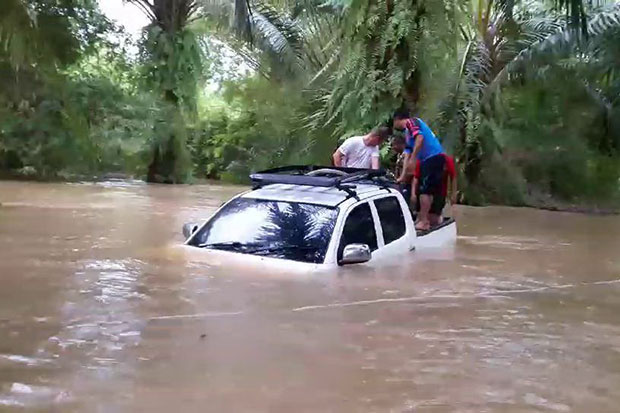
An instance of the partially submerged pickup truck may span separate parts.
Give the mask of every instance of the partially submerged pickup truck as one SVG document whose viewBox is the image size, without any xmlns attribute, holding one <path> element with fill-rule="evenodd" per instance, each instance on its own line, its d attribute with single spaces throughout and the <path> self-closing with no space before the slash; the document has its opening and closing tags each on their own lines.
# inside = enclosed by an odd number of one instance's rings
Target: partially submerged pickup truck
<svg viewBox="0 0 620 413">
<path fill-rule="evenodd" d="M 406 201 L 393 183 L 385 177 L 385 172 L 380 170 L 310 166 L 287 166 L 250 175 L 254 188 L 233 198 L 221 206 L 212 217 L 202 224 L 188 223 L 183 228 L 186 246 L 249 256 L 263 260 L 275 260 L 324 267 L 382 261 L 387 258 L 409 253 L 417 248 L 443 246 L 456 240 L 456 224 L 453 218 L 445 218 L 442 224 L 424 233 L 416 233 L 413 217 Z"/>
</svg>

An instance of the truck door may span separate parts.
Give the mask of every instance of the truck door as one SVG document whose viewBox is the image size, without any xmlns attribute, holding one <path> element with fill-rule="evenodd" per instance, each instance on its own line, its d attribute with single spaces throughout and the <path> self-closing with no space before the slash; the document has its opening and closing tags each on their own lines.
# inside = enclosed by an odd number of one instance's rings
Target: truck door
<svg viewBox="0 0 620 413">
<path fill-rule="evenodd" d="M 408 234 L 406 222 L 401 204 L 396 196 L 386 196 L 388 197 L 377 198 L 372 201 L 379 221 L 378 229 L 379 247 L 376 254 L 376 258 L 393 255 L 406 254 L 410 251 L 411 243 Z"/>
<path fill-rule="evenodd" d="M 337 261 L 341 259 L 343 251 L 346 245 L 357 243 L 362 244 L 367 244 L 373 252 L 373 256 L 378 247 L 378 240 L 373 215 L 370 206 L 368 202 L 364 202 L 351 209 L 346 218 L 339 244 L 337 252 Z"/>
</svg>

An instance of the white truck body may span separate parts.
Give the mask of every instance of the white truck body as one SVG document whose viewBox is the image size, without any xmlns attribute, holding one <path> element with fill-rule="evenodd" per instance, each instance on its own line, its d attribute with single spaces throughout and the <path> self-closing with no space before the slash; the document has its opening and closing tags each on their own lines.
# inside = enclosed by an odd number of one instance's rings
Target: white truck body
<svg viewBox="0 0 620 413">
<path fill-rule="evenodd" d="M 316 270 L 332 268 L 343 264 L 341 259 L 343 248 L 345 224 L 367 234 L 362 240 L 353 239 L 355 244 L 372 244 L 371 259 L 361 265 L 380 265 L 417 249 L 430 248 L 440 248 L 455 242 L 457 234 L 455 220 L 447 219 L 443 225 L 423 235 L 418 235 L 407 203 L 399 191 L 389 187 L 375 184 L 360 183 L 355 185 L 355 195 L 334 187 L 318 187 L 290 184 L 273 184 L 245 192 L 233 198 L 218 209 L 211 217 L 201 224 L 194 224 L 190 235 L 184 243 L 187 247 L 197 251 L 200 245 L 198 240 L 213 220 L 217 220 L 221 210 L 225 210 L 229 204 L 237 202 L 265 202 L 325 207 L 336 211 L 333 229 L 328 242 L 320 262 L 307 262 L 297 259 L 275 258 L 267 254 L 255 254 L 250 251 L 212 248 L 205 246 L 199 250 L 209 255 L 211 264 L 225 263 L 229 258 L 235 258 L 237 262 L 244 256 L 241 261 L 249 265 L 267 265 L 284 269 Z M 366 220 L 352 223 L 362 211 L 368 212 L 369 206 L 373 222 L 366 215 Z M 233 225 L 244 225 L 241 220 L 236 221 L 232 219 Z M 229 215 L 226 209 L 226 215 L 234 217 L 234 213 Z M 391 234 L 384 235 L 384 230 Z M 401 218 L 404 222 L 404 229 L 401 222 Z M 370 241 L 365 243 L 361 242 L 370 239 Z"/>
</svg>

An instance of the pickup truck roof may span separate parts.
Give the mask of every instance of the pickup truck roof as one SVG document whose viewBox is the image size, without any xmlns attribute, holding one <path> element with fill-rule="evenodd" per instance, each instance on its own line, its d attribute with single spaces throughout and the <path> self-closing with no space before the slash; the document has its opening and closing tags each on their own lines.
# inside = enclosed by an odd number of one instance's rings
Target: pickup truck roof
<svg viewBox="0 0 620 413">
<path fill-rule="evenodd" d="M 250 175 L 255 189 L 241 196 L 245 198 L 304 203 L 334 207 L 349 199 L 363 199 L 374 195 L 381 191 L 390 193 L 395 190 L 389 188 L 394 184 L 385 179 L 385 170 L 375 170 L 308 165 L 275 168 Z"/>
<path fill-rule="evenodd" d="M 246 193 L 241 197 L 245 198 L 258 199 L 277 201 L 306 203 L 334 207 L 352 197 L 350 194 L 335 187 L 317 187 L 304 185 L 288 184 L 272 184 Z M 374 195 L 379 192 L 392 191 L 388 189 L 374 184 L 366 184 L 361 183 L 353 185 L 353 189 L 360 200 Z"/>
</svg>

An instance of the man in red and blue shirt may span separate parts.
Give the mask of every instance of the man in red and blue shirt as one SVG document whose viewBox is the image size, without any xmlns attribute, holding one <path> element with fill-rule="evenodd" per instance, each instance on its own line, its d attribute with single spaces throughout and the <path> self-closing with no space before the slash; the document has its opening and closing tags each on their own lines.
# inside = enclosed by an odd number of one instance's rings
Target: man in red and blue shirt
<svg viewBox="0 0 620 413">
<path fill-rule="evenodd" d="M 406 183 L 407 177 L 406 171 L 412 171 L 415 167 L 416 160 L 420 162 L 420 212 L 416 228 L 420 230 L 430 230 L 430 222 L 429 213 L 434 197 L 441 195 L 441 186 L 445 164 L 444 150 L 438 139 L 429 127 L 420 118 L 411 118 L 408 110 L 399 110 L 394 113 L 393 122 L 394 128 L 405 130 L 406 138 L 406 143 L 403 173 L 398 179 L 398 183 Z"/>
<path fill-rule="evenodd" d="M 455 205 L 457 200 L 457 176 L 454 158 L 446 154 L 442 154 L 445 158 L 445 165 L 441 187 L 441 191 L 439 196 L 434 196 L 429 213 L 429 219 L 432 226 L 440 225 L 443 220 L 442 214 L 445 206 L 448 195 L 450 195 L 450 201 L 451 205 Z M 412 199 L 419 195 L 419 182 L 421 174 L 420 162 L 417 162 L 414 174 L 413 175 L 414 178 Z M 416 211 L 419 210 L 419 201 L 416 205 Z"/>
</svg>

